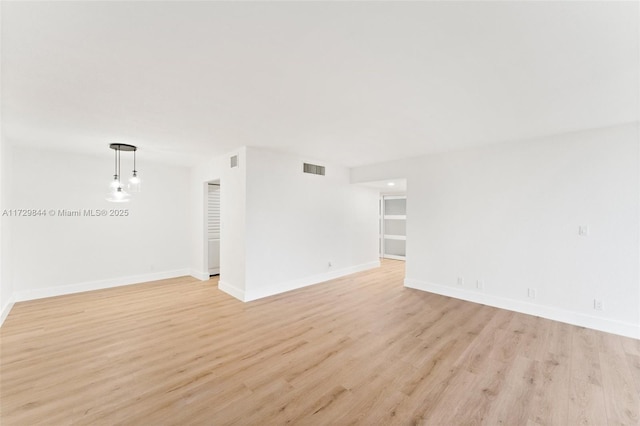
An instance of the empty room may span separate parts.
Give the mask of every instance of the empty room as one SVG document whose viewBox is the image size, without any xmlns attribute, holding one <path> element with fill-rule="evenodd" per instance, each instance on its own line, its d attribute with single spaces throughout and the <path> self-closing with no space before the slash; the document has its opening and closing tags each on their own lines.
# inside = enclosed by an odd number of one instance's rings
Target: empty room
<svg viewBox="0 0 640 426">
<path fill-rule="evenodd" d="M 0 425 L 526 425 L 640 425 L 640 3 L 633 1 L 469 1 L 1 1 L 0 6 Z"/>
</svg>

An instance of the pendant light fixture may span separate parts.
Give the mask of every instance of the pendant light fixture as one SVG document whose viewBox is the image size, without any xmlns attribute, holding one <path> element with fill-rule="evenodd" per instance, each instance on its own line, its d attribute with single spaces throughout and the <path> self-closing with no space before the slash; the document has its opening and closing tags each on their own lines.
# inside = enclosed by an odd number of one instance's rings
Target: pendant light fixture
<svg viewBox="0 0 640 426">
<path fill-rule="evenodd" d="M 137 176 L 136 163 L 136 153 L 137 149 L 133 149 L 133 169 L 132 176 L 129 180 L 129 188 L 130 192 L 136 193 L 140 192 L 141 183 L 141 179 Z"/>
<path fill-rule="evenodd" d="M 107 201 L 114 202 L 126 202 L 130 201 L 130 194 L 125 191 L 122 184 L 121 163 L 121 153 L 122 151 L 134 153 L 134 164 L 133 175 L 129 182 L 130 186 L 134 192 L 139 192 L 140 186 L 140 179 L 138 178 L 135 163 L 135 154 L 137 150 L 137 147 L 132 145 L 116 143 L 113 143 L 108 146 L 115 151 L 115 165 L 114 178 L 110 185 L 110 192 Z"/>
</svg>

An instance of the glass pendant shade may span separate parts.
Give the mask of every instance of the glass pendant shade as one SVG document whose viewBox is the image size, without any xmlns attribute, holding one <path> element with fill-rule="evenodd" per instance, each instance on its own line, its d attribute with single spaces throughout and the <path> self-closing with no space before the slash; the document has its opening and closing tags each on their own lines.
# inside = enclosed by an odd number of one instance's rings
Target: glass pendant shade
<svg viewBox="0 0 640 426">
<path fill-rule="evenodd" d="M 131 192 L 140 192 L 141 186 L 141 180 L 137 175 L 137 171 L 134 170 L 132 176 L 129 180 L 129 185 L 128 187 Z"/>
<path fill-rule="evenodd" d="M 115 202 L 120 202 L 118 203 L 126 202 L 130 201 L 130 195 L 120 187 L 119 187 L 112 191 L 106 201 Z"/>
<path fill-rule="evenodd" d="M 112 180 L 110 184 L 110 188 L 115 191 L 118 187 L 122 187 L 121 186 L 119 179 L 117 175 L 114 175 L 114 179 Z"/>
</svg>

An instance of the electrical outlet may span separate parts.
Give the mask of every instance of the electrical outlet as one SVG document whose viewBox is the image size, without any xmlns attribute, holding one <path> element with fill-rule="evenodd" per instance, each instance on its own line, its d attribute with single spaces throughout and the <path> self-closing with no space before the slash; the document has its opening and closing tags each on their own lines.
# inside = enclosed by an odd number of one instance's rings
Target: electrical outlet
<svg viewBox="0 0 640 426">
<path fill-rule="evenodd" d="M 477 280 L 476 283 L 476 288 L 481 290 L 484 289 L 484 281 L 482 280 Z"/>
<path fill-rule="evenodd" d="M 602 300 L 596 299 L 594 299 L 594 303 L 593 306 L 594 310 L 602 311 L 603 309 L 603 304 Z"/>
<path fill-rule="evenodd" d="M 585 237 L 589 235 L 589 227 L 586 225 L 580 225 L 578 231 L 579 236 L 581 236 Z"/>
<path fill-rule="evenodd" d="M 462 277 L 458 277 L 457 280 L 457 284 L 458 286 L 462 286 L 464 283 L 464 278 Z"/>
<path fill-rule="evenodd" d="M 533 288 L 528 288 L 527 296 L 531 299 L 535 299 L 536 297 L 536 290 Z"/>
</svg>

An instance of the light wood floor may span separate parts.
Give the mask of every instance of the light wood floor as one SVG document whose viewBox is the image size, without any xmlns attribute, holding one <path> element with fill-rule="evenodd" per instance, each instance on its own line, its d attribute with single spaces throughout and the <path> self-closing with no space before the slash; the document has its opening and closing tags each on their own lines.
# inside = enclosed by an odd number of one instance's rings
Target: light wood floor
<svg viewBox="0 0 640 426">
<path fill-rule="evenodd" d="M 200 282 L 188 277 L 15 304 L 1 331 L 0 425 L 46 424 L 215 425 L 352 424 L 373 425 L 402 424 L 609 425 L 640 424 L 640 341 L 403 288 L 404 263 L 386 260 L 381 268 L 244 305 L 216 289 L 216 281 Z"/>
</svg>

